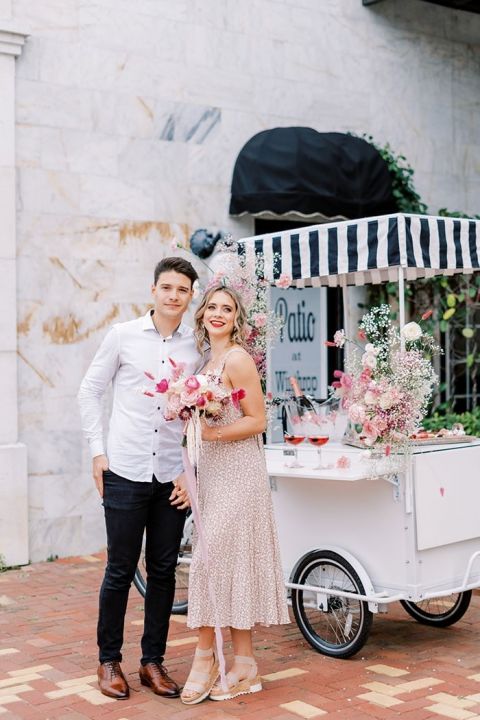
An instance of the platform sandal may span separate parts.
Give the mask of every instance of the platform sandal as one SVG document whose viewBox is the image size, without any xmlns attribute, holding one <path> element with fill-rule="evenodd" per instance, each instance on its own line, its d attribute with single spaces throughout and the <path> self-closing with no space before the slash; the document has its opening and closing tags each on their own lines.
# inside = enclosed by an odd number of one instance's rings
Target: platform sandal
<svg viewBox="0 0 480 720">
<path fill-rule="evenodd" d="M 199 703 L 208 697 L 219 676 L 219 669 L 218 662 L 214 654 L 212 649 L 204 650 L 197 648 L 194 655 L 198 658 L 210 658 L 214 661 L 209 672 L 200 672 L 192 669 L 188 677 L 180 696 L 182 703 L 188 705 L 194 705 Z"/>
<path fill-rule="evenodd" d="M 216 682 L 209 695 L 210 699 L 217 701 L 231 699 L 241 695 L 258 692 L 262 690 L 262 685 L 257 666 L 254 658 L 245 656 L 235 656 L 235 661 L 240 664 L 250 665 L 250 669 L 246 678 L 239 679 L 237 674 L 231 671 L 227 675 L 228 692 L 223 689 L 220 681 Z"/>
</svg>

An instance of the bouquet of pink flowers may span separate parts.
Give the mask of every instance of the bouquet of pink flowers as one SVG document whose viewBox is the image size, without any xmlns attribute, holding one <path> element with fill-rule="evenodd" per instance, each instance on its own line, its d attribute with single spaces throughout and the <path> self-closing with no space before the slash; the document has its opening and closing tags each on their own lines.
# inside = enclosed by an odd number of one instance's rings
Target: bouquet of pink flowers
<svg viewBox="0 0 480 720">
<path fill-rule="evenodd" d="M 177 363 L 169 357 L 169 361 L 172 366 L 171 379 L 162 378 L 158 383 L 150 373 L 144 374 L 155 383 L 154 392 L 148 390 L 144 391 L 146 395 L 153 397 L 155 392 L 166 395 L 167 401 L 164 413 L 165 420 L 172 420 L 179 419 L 188 421 L 195 416 L 198 418 L 202 416 L 216 419 L 220 418 L 226 406 L 231 402 L 238 408 L 240 402 L 245 396 L 245 391 L 241 389 L 228 390 L 221 385 L 218 378 L 203 374 L 184 375 L 184 363 Z"/>
<path fill-rule="evenodd" d="M 368 447 L 382 446 L 388 456 L 393 448 L 398 450 L 407 443 L 410 436 L 418 427 L 425 416 L 438 378 L 432 365 L 431 356 L 440 351 L 432 337 L 426 334 L 418 323 L 412 322 L 404 326 L 401 333 L 392 325 L 389 305 L 382 305 L 369 311 L 362 319 L 358 336 L 359 340 L 367 343 L 363 346 L 356 340 L 350 340 L 342 329 L 336 332 L 333 341 L 326 345 L 342 348 L 347 341 L 355 347 L 347 358 L 345 372 L 337 370 L 334 374 L 336 379 L 332 384 L 335 397 L 340 398 L 357 438 Z M 428 312 L 421 317 L 423 321 L 429 316 Z"/>
<path fill-rule="evenodd" d="M 219 378 L 204 374 L 185 375 L 185 365 L 168 358 L 173 370 L 170 379 L 164 378 L 157 382 L 152 374 L 147 372 L 145 374 L 154 384 L 153 390 L 144 390 L 144 394 L 153 397 L 157 393 L 166 395 L 167 401 L 164 413 L 165 420 L 181 419 L 185 421 L 184 440 L 183 444 L 187 449 L 189 457 L 192 463 L 198 463 L 199 454 L 202 442 L 200 420 L 202 416 L 210 418 L 219 419 L 230 402 L 238 409 L 240 401 L 245 397 L 245 390 L 241 388 L 229 390 L 221 385 Z"/>
</svg>

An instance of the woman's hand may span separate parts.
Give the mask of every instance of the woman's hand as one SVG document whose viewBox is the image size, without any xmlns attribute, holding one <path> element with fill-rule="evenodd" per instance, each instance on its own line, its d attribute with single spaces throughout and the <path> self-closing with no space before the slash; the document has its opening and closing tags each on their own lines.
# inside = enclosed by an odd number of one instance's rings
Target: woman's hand
<svg viewBox="0 0 480 720">
<path fill-rule="evenodd" d="M 173 481 L 174 487 L 169 499 L 171 505 L 175 506 L 179 510 L 184 510 L 190 507 L 190 500 L 187 489 L 185 473 L 183 473 Z"/>
<path fill-rule="evenodd" d="M 201 420 L 202 440 L 204 441 L 211 442 L 217 440 L 217 428 L 210 426 L 203 419 Z"/>
</svg>

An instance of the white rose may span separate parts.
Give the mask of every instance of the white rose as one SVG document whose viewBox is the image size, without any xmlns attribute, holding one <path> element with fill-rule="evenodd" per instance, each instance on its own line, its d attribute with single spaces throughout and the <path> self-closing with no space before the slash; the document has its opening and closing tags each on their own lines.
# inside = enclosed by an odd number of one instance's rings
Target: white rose
<svg viewBox="0 0 480 720">
<path fill-rule="evenodd" d="M 379 399 L 379 403 L 380 407 L 384 410 L 387 410 L 391 408 L 393 404 L 394 400 L 391 394 L 392 393 L 386 393 L 382 395 L 381 395 Z"/>
<path fill-rule="evenodd" d="M 361 361 L 363 366 L 372 370 L 376 368 L 377 362 L 376 358 L 373 354 L 365 353 L 362 357 Z"/>
<path fill-rule="evenodd" d="M 422 335 L 422 330 L 420 326 L 415 322 L 409 322 L 403 327 L 402 332 L 403 337 L 408 341 L 414 341 L 419 339 Z"/>
<path fill-rule="evenodd" d="M 379 354 L 379 350 L 371 343 L 368 343 L 365 347 L 365 351 L 368 355 L 369 354 L 376 356 Z"/>
<path fill-rule="evenodd" d="M 365 393 L 364 400 L 365 404 L 368 405 L 373 405 L 375 404 L 377 399 L 375 394 L 369 390 Z"/>
</svg>

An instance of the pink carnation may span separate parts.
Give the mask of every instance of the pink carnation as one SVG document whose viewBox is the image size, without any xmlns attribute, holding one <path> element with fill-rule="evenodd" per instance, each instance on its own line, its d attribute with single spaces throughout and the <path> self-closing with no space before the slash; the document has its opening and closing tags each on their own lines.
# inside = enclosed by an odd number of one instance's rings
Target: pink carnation
<svg viewBox="0 0 480 720">
<path fill-rule="evenodd" d="M 366 418 L 365 412 L 364 408 L 360 405 L 356 404 L 352 404 L 349 408 L 348 413 L 350 418 L 354 423 L 363 424 Z"/>
<path fill-rule="evenodd" d="M 292 277 L 286 273 L 282 273 L 278 279 L 276 280 L 275 285 L 280 288 L 285 289 L 291 286 L 292 282 Z"/>
<path fill-rule="evenodd" d="M 253 316 L 253 322 L 256 328 L 261 328 L 265 326 L 267 321 L 267 315 L 264 313 L 255 313 Z"/>
</svg>

